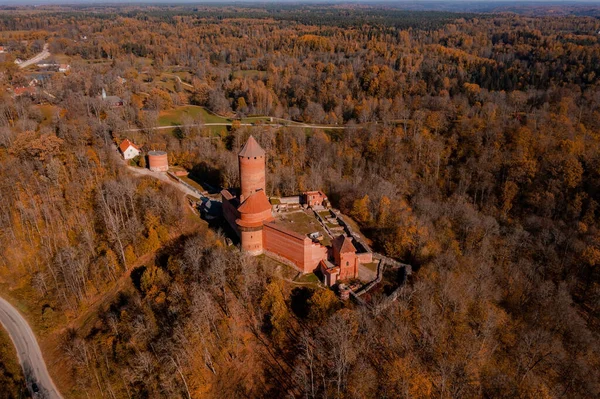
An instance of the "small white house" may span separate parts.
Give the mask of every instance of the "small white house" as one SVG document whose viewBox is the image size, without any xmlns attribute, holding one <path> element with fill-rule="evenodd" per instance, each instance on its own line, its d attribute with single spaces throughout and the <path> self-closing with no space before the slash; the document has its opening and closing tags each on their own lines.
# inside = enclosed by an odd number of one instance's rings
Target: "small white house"
<svg viewBox="0 0 600 399">
<path fill-rule="evenodd" d="M 136 157 L 137 156 L 141 154 L 139 147 L 138 147 L 133 143 L 127 139 L 126 139 L 120 144 L 119 148 L 125 160 L 131 159 Z"/>
<path fill-rule="evenodd" d="M 70 65 L 68 64 L 60 64 L 59 67 L 59 72 L 64 73 L 70 70 Z"/>
</svg>

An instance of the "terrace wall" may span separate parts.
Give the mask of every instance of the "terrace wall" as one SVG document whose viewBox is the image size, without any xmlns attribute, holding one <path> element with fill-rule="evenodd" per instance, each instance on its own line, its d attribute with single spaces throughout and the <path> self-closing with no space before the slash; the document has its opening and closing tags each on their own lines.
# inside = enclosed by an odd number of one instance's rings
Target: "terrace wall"
<svg viewBox="0 0 600 399">
<path fill-rule="evenodd" d="M 374 262 L 373 261 L 373 256 L 372 252 L 364 252 L 362 253 L 357 253 L 358 259 L 361 264 L 370 263 Z"/>
</svg>

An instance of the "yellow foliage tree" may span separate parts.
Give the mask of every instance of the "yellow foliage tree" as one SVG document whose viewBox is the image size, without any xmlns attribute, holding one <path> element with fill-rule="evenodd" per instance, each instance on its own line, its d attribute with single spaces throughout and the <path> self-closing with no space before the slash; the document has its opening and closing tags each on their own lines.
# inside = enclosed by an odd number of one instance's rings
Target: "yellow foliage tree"
<svg viewBox="0 0 600 399">
<path fill-rule="evenodd" d="M 339 306 L 339 301 L 333 291 L 328 289 L 323 290 L 319 290 L 315 292 L 310 300 L 310 317 L 315 320 L 319 322 L 323 321 L 336 310 Z"/>
<path fill-rule="evenodd" d="M 355 200 L 350 214 L 356 221 L 363 224 L 368 223 L 371 219 L 371 214 L 369 210 L 369 204 L 370 202 L 368 194 L 363 197 L 363 198 Z"/>
<path fill-rule="evenodd" d="M 272 328 L 272 335 L 275 341 L 281 344 L 284 342 L 287 328 L 290 317 L 289 313 L 283 294 L 283 285 L 280 279 L 276 281 L 273 281 L 268 285 L 261 301 L 261 306 L 263 310 L 269 314 Z"/>
<path fill-rule="evenodd" d="M 129 267 L 136 261 L 137 257 L 133 248 L 132 245 L 128 245 L 125 249 L 125 257 L 126 267 Z"/>
</svg>

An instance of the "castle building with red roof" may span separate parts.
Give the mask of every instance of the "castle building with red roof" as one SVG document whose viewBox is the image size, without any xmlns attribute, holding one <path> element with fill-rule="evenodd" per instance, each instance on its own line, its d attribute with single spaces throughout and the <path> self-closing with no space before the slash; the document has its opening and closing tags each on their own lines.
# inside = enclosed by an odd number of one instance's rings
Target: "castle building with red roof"
<svg viewBox="0 0 600 399">
<path fill-rule="evenodd" d="M 272 207 L 265 193 L 266 187 L 266 156 L 265 152 L 251 135 L 238 155 L 240 182 L 241 187 L 238 197 L 228 190 L 222 190 L 223 213 L 225 218 L 240 238 L 242 250 L 251 254 L 257 255 L 263 253 L 264 248 L 263 241 L 263 226 L 265 222 L 273 220 Z"/>
<path fill-rule="evenodd" d="M 298 215 L 302 210 L 287 215 L 287 224 L 285 215 L 275 216 L 272 205 L 266 193 L 266 154 L 254 137 L 250 136 L 238 155 L 240 186 L 239 190 L 225 189 L 221 191 L 223 217 L 239 237 L 241 250 L 252 255 L 266 254 L 293 265 L 302 273 L 310 273 L 319 270 L 329 286 L 343 280 L 358 278 L 360 258 L 350 236 L 341 235 L 332 240 L 330 248 L 310 236 L 315 234 L 306 234 L 293 219 L 293 215 Z M 304 193 L 313 202 L 311 206 L 321 206 L 327 203 L 327 197 L 320 191 Z"/>
</svg>

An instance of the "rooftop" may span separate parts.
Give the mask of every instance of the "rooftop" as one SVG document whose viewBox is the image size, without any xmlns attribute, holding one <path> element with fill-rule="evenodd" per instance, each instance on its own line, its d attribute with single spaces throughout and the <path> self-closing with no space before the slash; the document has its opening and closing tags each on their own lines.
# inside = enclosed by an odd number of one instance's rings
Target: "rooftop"
<svg viewBox="0 0 600 399">
<path fill-rule="evenodd" d="M 349 237 L 344 235 L 340 235 L 333 240 L 332 245 L 334 249 L 340 253 L 353 253 L 357 252 L 355 247 L 352 243 L 352 239 Z"/>
<path fill-rule="evenodd" d="M 252 135 L 251 135 L 241 150 L 238 156 L 243 157 L 260 157 L 265 155 L 265 152 Z"/>
<path fill-rule="evenodd" d="M 119 146 L 119 150 L 120 148 L 121 152 L 125 152 L 129 147 L 130 146 L 134 147 L 135 149 L 139 151 L 140 149 L 139 147 L 134 144 L 134 143 L 127 139 L 126 139 L 122 141 L 122 142 Z"/>
<path fill-rule="evenodd" d="M 271 205 L 263 190 L 252 193 L 242 204 L 238 209 L 239 212 L 247 214 L 260 213 L 271 209 Z"/>
<path fill-rule="evenodd" d="M 317 232 L 321 233 L 323 239 L 321 243 L 326 246 L 330 245 L 329 236 L 322 226 L 314 216 L 310 215 L 303 211 L 296 211 L 287 213 L 279 214 L 273 223 L 286 229 L 306 237 L 311 233 Z"/>
</svg>

